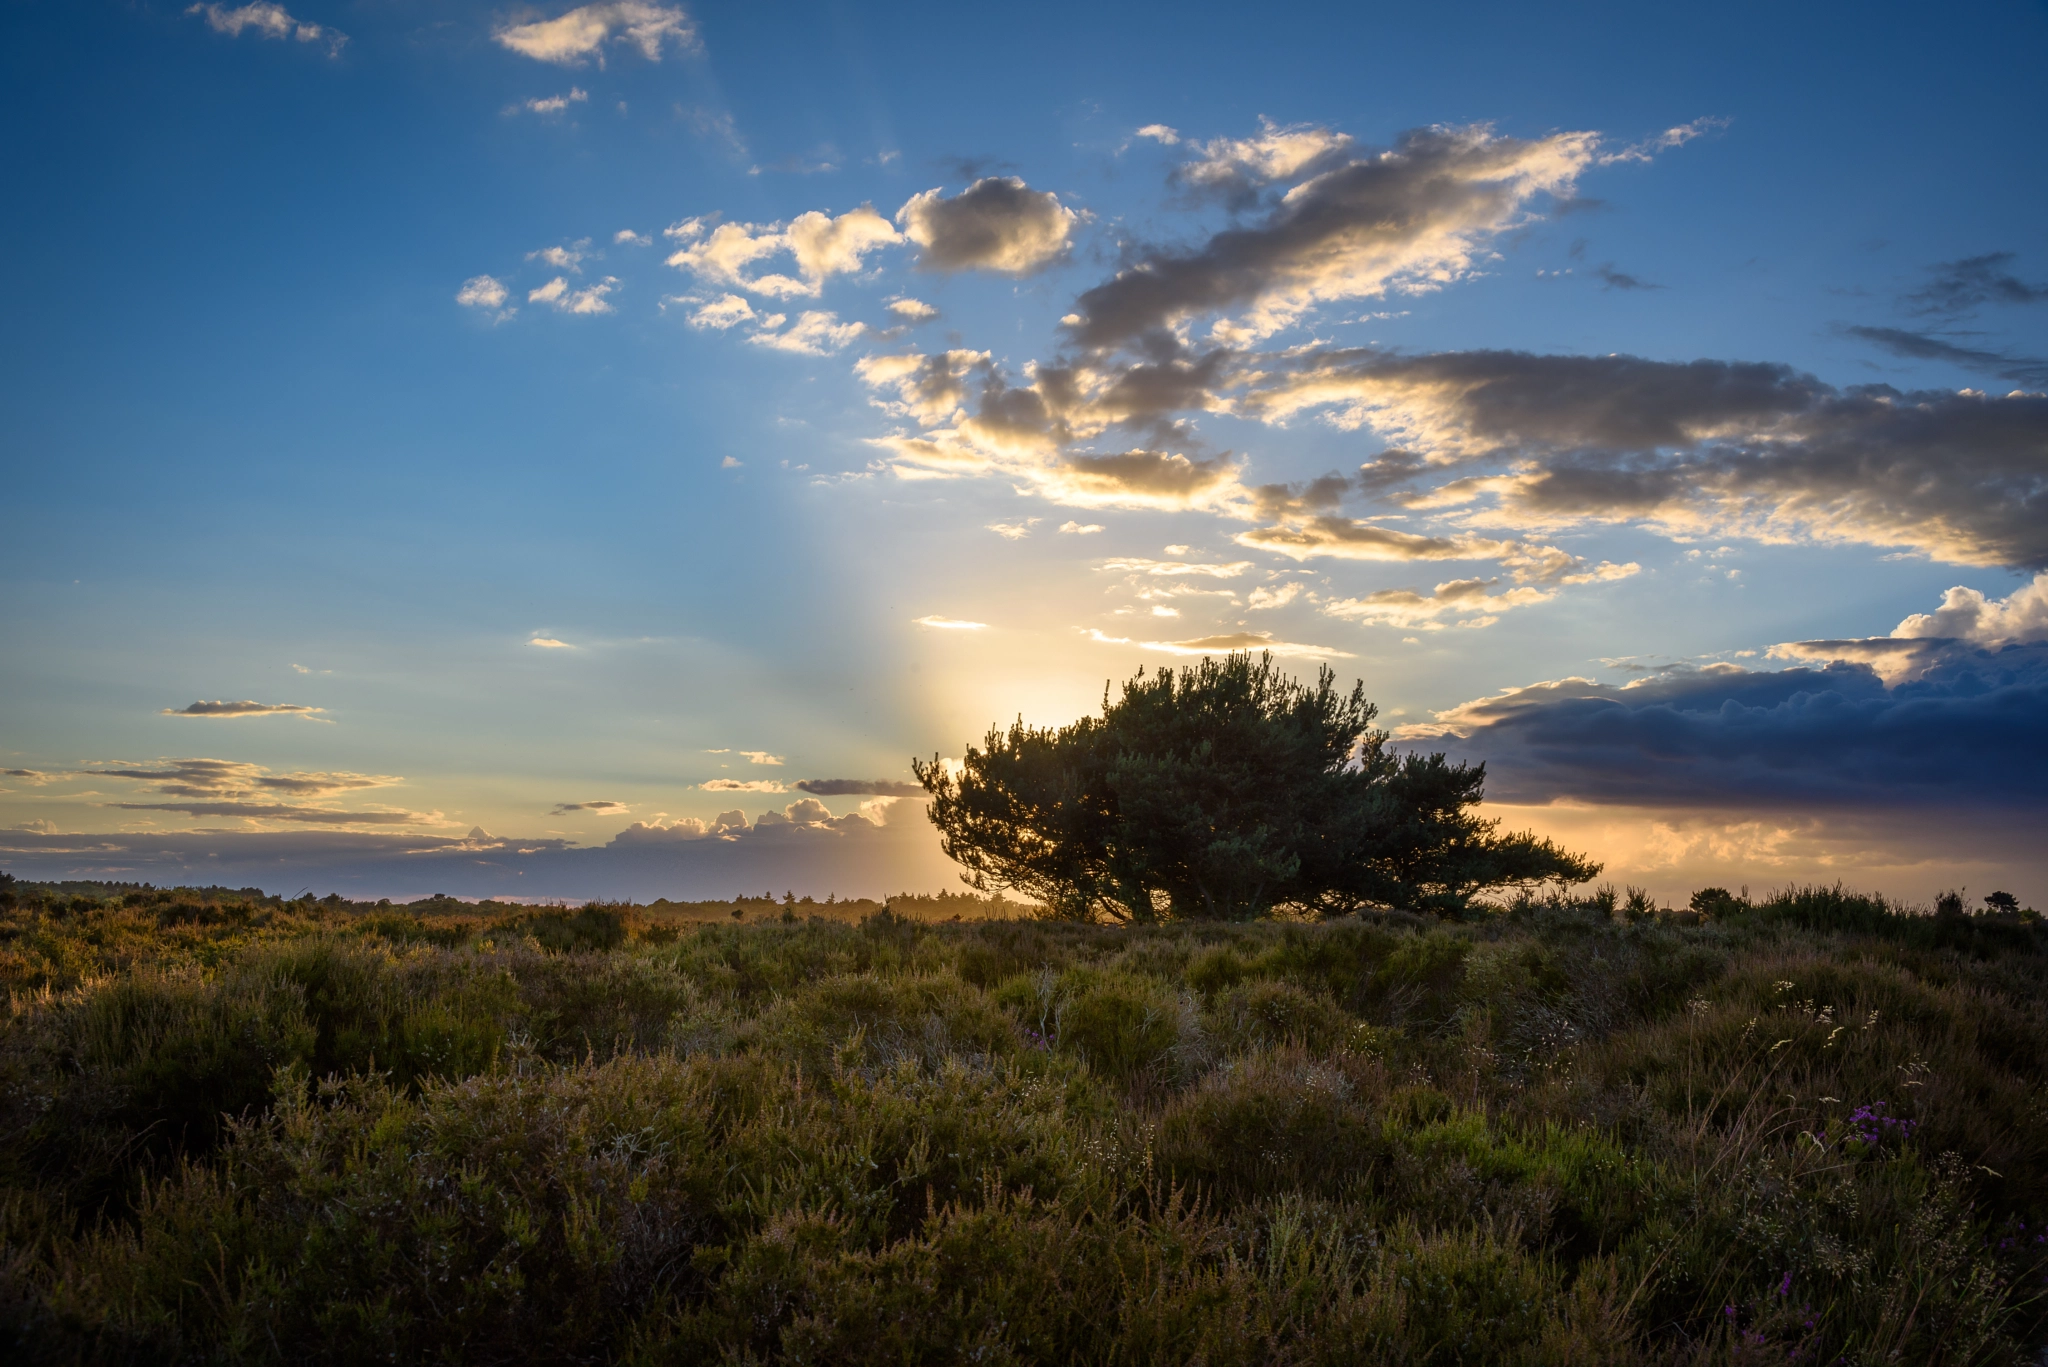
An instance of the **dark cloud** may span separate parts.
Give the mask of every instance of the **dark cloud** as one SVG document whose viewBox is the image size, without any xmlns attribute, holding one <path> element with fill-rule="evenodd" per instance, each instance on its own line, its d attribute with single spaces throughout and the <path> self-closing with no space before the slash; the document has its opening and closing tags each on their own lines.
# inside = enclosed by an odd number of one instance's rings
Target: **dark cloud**
<svg viewBox="0 0 2048 1367">
<path fill-rule="evenodd" d="M 227 797 L 263 793 L 284 793 L 309 797 L 390 786 L 404 781 L 394 776 L 377 776 L 343 772 L 290 772 L 274 774 L 255 764 L 209 758 L 158 759 L 147 766 L 117 762 L 98 762 L 78 772 L 90 776 L 128 779 L 155 785 L 158 791 L 170 795 L 204 797 Z"/>
<path fill-rule="evenodd" d="M 222 718 L 236 718 L 256 716 L 281 715 L 309 716 L 324 711 L 322 708 L 295 704 L 267 704 L 246 700 L 242 701 L 196 701 L 183 708 L 161 710 L 164 715 Z"/>
<path fill-rule="evenodd" d="M 1954 314 L 1966 312 L 1988 302 L 2024 305 L 2048 301 L 2048 283 L 2029 284 L 2006 269 L 2017 257 L 2010 251 L 1984 254 L 1941 264 L 1931 269 L 1929 282 L 1924 288 L 1906 296 L 1901 302 L 1912 312 L 1923 314 Z"/>
<path fill-rule="evenodd" d="M 1335 511 L 1352 487 L 1352 482 L 1340 473 L 1332 472 L 1306 483 L 1270 484 L 1255 487 L 1252 491 L 1254 506 L 1259 516 L 1271 520 L 1327 514 Z"/>
<path fill-rule="evenodd" d="M 1373 425 L 1445 464 L 1515 464 L 1513 474 L 1463 480 L 1404 499 L 1410 507 L 1439 508 L 1495 501 L 1492 522 L 1525 526 L 1582 519 L 1655 521 L 1678 533 L 1798 536 L 1915 548 L 1952 563 L 2034 568 L 2048 565 L 2048 395 L 1942 391 L 1902 392 L 1885 385 L 1841 390 L 1779 364 L 1714 361 L 1662 362 L 1627 356 L 1543 356 L 1517 352 L 1468 352 L 1402 356 L 1377 351 L 1345 351 L 1295 357 L 1291 371 L 1267 370 L 1242 401 L 1246 412 L 1273 418 L 1314 407 L 1337 408 L 1340 423 Z"/>
<path fill-rule="evenodd" d="M 2048 359 L 2021 356 L 1955 345 L 1932 334 L 1885 327 L 1848 326 L 1843 331 L 1904 358 L 1942 361 L 2032 386 L 2048 384 Z"/>
<path fill-rule="evenodd" d="M 1391 150 L 1321 172 L 1297 186 L 1259 223 L 1218 233 L 1192 252 L 1158 250 L 1139 254 L 1129 267 L 1079 296 L 1069 335 L 1090 351 L 1118 347 L 1192 317 L 1253 305 L 1289 319 L 1317 299 L 1360 298 L 1427 277 L 1431 283 L 1465 268 L 1476 240 L 1509 228 L 1525 201 L 1541 191 L 1563 192 L 1593 152 L 1589 135 L 1562 134 L 1533 142 L 1497 136 L 1483 129 L 1435 129 L 1407 132 Z M 1268 332 L 1284 320 L 1278 316 L 1260 321 L 1255 331 Z"/>
<path fill-rule="evenodd" d="M 1319 556 L 1383 561 L 1442 560 L 1487 558 L 1507 550 L 1505 543 L 1421 535 L 1333 516 L 1314 516 L 1295 525 L 1258 528 L 1236 535 L 1237 543 L 1302 559 Z"/>
<path fill-rule="evenodd" d="M 904 890 L 933 891 L 959 885 L 957 868 L 944 858 L 921 804 L 896 803 L 872 821 L 858 815 L 820 820 L 794 820 L 785 809 L 750 825 L 743 814 L 730 811 L 693 836 L 689 828 L 637 823 L 605 846 L 580 848 L 560 838 L 498 838 L 479 831 L 460 837 L 355 829 L 322 829 L 68 835 L 0 831 L 0 863 L 17 876 L 257 886 L 287 896 L 307 886 L 356 898 L 407 900 L 437 892 L 466 897 L 705 899 L 791 888 L 801 895 L 879 896 Z M 809 797 L 796 804 L 798 818 L 822 815 L 822 805 Z"/>
<path fill-rule="evenodd" d="M 197 817 L 216 816 L 334 826 L 359 825 L 414 825 L 423 819 L 420 815 L 401 811 L 380 811 L 358 812 L 291 805 L 224 801 L 194 801 L 190 802 L 116 802 L 101 805 L 117 810 L 175 812 Z"/>
<path fill-rule="evenodd" d="M 896 215 L 906 234 L 921 247 L 919 264 L 927 269 L 949 272 L 980 269 L 1015 275 L 1028 274 L 1054 262 L 1065 253 L 1077 216 L 1061 204 L 1055 193 L 1031 191 L 1022 179 L 1014 177 L 983 177 L 949 200 L 937 188 L 912 197 Z"/>
<path fill-rule="evenodd" d="M 921 784 L 888 780 L 832 779 L 808 779 L 799 781 L 793 786 L 798 790 L 821 797 L 865 795 L 913 798 L 925 796 Z"/>
<path fill-rule="evenodd" d="M 2048 812 L 2041 774 L 2048 769 L 2048 644 L 1956 649 L 1941 664 L 1891 688 L 1867 663 L 1836 662 L 1823 667 L 1759 673 L 1728 666 L 1668 672 L 1618 688 L 1576 679 L 1521 688 L 1444 715 L 1468 734 L 1448 748 L 1488 763 L 1488 797 L 1517 804 L 1567 800 L 1649 807 L 1778 810 L 1973 806 Z"/>
<path fill-rule="evenodd" d="M 562 815 L 574 812 L 585 811 L 601 813 L 626 812 L 627 804 L 609 800 L 585 801 L 587 802 L 559 803 L 552 808 L 551 815 Z"/>
<path fill-rule="evenodd" d="M 1635 276 L 1618 271 L 1611 263 L 1604 263 L 1594 268 L 1592 274 L 1603 282 L 1607 288 L 1631 291 L 1664 289 L 1663 285 L 1647 282 Z"/>
</svg>

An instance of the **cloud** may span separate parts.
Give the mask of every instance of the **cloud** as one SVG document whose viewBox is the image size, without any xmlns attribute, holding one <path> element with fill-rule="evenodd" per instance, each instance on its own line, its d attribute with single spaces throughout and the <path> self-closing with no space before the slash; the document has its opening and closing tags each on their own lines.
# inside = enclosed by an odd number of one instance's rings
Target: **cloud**
<svg viewBox="0 0 2048 1367">
<path fill-rule="evenodd" d="M 1155 577 L 1173 577 L 1192 576 L 1225 579 L 1237 577 L 1253 568 L 1252 562 L 1205 563 L 1181 561 L 1160 561 L 1142 558 L 1123 557 L 1106 560 L 1098 568 Z"/>
<path fill-rule="evenodd" d="M 748 300 L 737 294 L 726 294 L 718 299 L 705 304 L 690 315 L 689 323 L 694 328 L 723 330 L 757 317 Z"/>
<path fill-rule="evenodd" d="M 497 320 L 501 321 L 513 315 L 517 309 L 505 307 L 510 293 L 504 283 L 486 274 L 473 277 L 464 282 L 456 297 L 456 302 L 462 306 L 496 313 Z"/>
<path fill-rule="evenodd" d="M 2048 302 L 2048 282 L 2037 284 L 2025 282 L 2006 269 L 2017 257 L 2010 251 L 1990 253 L 1939 264 L 1930 271 L 1931 278 L 1923 288 L 1901 301 L 1913 312 L 1924 314 L 1960 314 L 1990 302 L 2021 305 Z"/>
<path fill-rule="evenodd" d="M 1626 162 L 1650 162 L 1658 152 L 1680 147 L 1700 136 L 1728 127 L 1732 121 L 1726 117 L 1706 116 L 1666 130 L 1659 135 L 1599 156 L 1598 160 L 1603 164 Z"/>
<path fill-rule="evenodd" d="M 174 812 L 196 817 L 210 816 L 331 826 L 415 825 L 434 820 L 430 815 L 392 810 L 351 811 L 293 805 L 227 801 L 169 801 L 165 802 L 114 802 L 101 805 L 117 810 Z"/>
<path fill-rule="evenodd" d="M 1179 641 L 1141 641 L 1109 636 L 1096 629 L 1088 629 L 1086 635 L 1096 643 L 1135 646 L 1141 649 L 1180 656 L 1195 656 L 1246 651 L 1266 651 L 1278 656 L 1302 656 L 1314 658 L 1356 658 L 1351 652 L 1320 646 L 1279 641 L 1262 632 L 1227 633 Z"/>
<path fill-rule="evenodd" d="M 40 785 L 58 781 L 61 776 L 29 769 L 12 768 L 0 771 L 0 776 L 24 780 L 33 785 Z"/>
<path fill-rule="evenodd" d="M 1665 286 L 1648 282 L 1617 270 L 1611 262 L 1593 267 L 1592 274 L 1604 283 L 1605 288 L 1629 291 L 1662 290 Z"/>
<path fill-rule="evenodd" d="M 562 312 L 581 315 L 611 313 L 614 307 L 607 301 L 607 296 L 619 289 L 620 283 L 615 277 L 608 277 L 582 290 L 571 290 L 565 278 L 558 275 L 544 285 L 529 292 L 529 302 L 545 303 Z"/>
<path fill-rule="evenodd" d="M 1177 170 L 1176 179 L 1185 186 L 1239 197 L 1250 191 L 1321 168 L 1352 146 L 1351 137 L 1316 125 L 1279 126 L 1261 116 L 1259 135 L 1244 139 L 1218 139 L 1193 145 L 1198 157 Z"/>
<path fill-rule="evenodd" d="M 929 615 L 912 620 L 914 624 L 935 629 L 961 631 L 977 631 L 989 629 L 988 624 L 934 615 Z"/>
<path fill-rule="evenodd" d="M 1892 328 L 1857 325 L 1844 327 L 1845 333 L 1872 343 L 1893 354 L 1904 358 L 1941 361 L 2031 386 L 2048 385 L 2048 359 L 2012 355 L 2007 353 L 1959 346 L 1928 333 Z"/>
<path fill-rule="evenodd" d="M 1134 137 L 1149 139 L 1168 146 L 1177 145 L 1181 140 L 1176 130 L 1167 125 L 1156 123 L 1143 126 L 1135 130 Z"/>
<path fill-rule="evenodd" d="M 294 39 L 303 43 L 325 43 L 330 57 L 338 56 L 348 40 L 347 36 L 333 29 L 295 19 L 282 5 L 261 1 L 231 9 L 216 3 L 194 4 L 184 12 L 188 15 L 203 15 L 210 28 L 216 32 L 233 37 L 251 29 L 262 37 L 273 39 Z"/>
<path fill-rule="evenodd" d="M 580 263 L 587 257 L 588 238 L 568 246 L 556 245 L 527 253 L 525 260 L 531 261 L 538 260 L 555 269 L 580 273 Z"/>
<path fill-rule="evenodd" d="M 833 312 L 826 311 L 806 311 L 785 331 L 771 330 L 780 326 L 784 316 L 776 313 L 761 321 L 762 329 L 747 338 L 751 343 L 800 354 L 823 356 L 841 350 L 867 330 L 865 324 L 857 321 L 841 323 Z"/>
<path fill-rule="evenodd" d="M 1908 616 L 1886 637 L 1816 640 L 1782 643 L 1771 648 L 1773 657 L 1825 661 L 1843 660 L 1866 664 L 1889 683 L 1919 678 L 1935 668 L 1981 649 L 2048 642 L 2048 573 L 2042 573 L 2003 599 L 1991 599 L 1978 590 L 1958 585 L 1945 591 L 1941 606 L 1933 612 Z"/>
<path fill-rule="evenodd" d="M 976 269 L 1023 276 L 1053 263 L 1066 252 L 1078 215 L 1061 204 L 1054 192 L 1033 192 L 1017 177 L 984 177 L 950 200 L 937 188 L 916 195 L 902 206 L 896 217 L 905 234 L 920 247 L 919 264 L 926 269 L 948 272 Z"/>
<path fill-rule="evenodd" d="M 125 761 L 96 761 L 76 773 L 97 778 L 119 778 L 153 785 L 158 792 L 174 796 L 227 797 L 264 793 L 284 793 L 296 796 L 322 796 L 391 786 L 405 782 L 401 777 L 368 775 L 344 771 L 328 772 L 291 771 L 277 774 L 253 763 L 207 758 L 179 758 L 140 763 Z"/>
<path fill-rule="evenodd" d="M 627 804 L 609 800 L 591 801 L 555 804 L 550 815 L 562 815 L 584 811 L 603 814 L 622 813 L 629 810 Z"/>
<path fill-rule="evenodd" d="M 756 751 L 742 750 L 737 752 L 743 757 L 756 765 L 769 766 L 780 766 L 784 764 L 784 759 L 765 751 Z"/>
<path fill-rule="evenodd" d="M 836 218 L 820 212 L 808 212 L 793 218 L 786 231 L 788 247 L 805 279 L 817 282 L 835 274 L 854 273 L 862 269 L 864 255 L 880 247 L 901 242 L 903 237 L 871 207 L 865 204 Z"/>
<path fill-rule="evenodd" d="M 1303 560 L 1319 557 L 1374 561 L 1442 560 L 1490 558 L 1506 549 L 1504 542 L 1463 537 L 1435 537 L 1386 528 L 1332 515 L 1306 519 L 1298 525 L 1257 528 L 1235 535 L 1237 543 Z"/>
<path fill-rule="evenodd" d="M 536 635 L 526 643 L 530 646 L 554 650 L 572 650 L 577 648 L 564 641 L 554 638 Z"/>
<path fill-rule="evenodd" d="M 1415 509 L 1463 508 L 1468 524 L 1539 527 L 1636 520 L 1681 537 L 1741 535 L 1782 542 L 1812 539 L 1914 549 L 1951 563 L 2036 568 L 2048 565 L 2048 395 L 1936 391 L 1901 392 L 1884 385 L 1841 390 L 1779 364 L 1722 361 L 1662 362 L 1627 356 L 1543 356 L 1517 352 L 1469 352 L 1406 356 L 1366 350 L 1302 355 L 1288 373 L 1264 376 L 1244 408 L 1272 419 L 1310 408 L 1333 408 L 1339 426 L 1369 425 L 1434 467 L 1507 465 L 1504 474 L 1465 476 L 1400 501 Z M 1318 553 L 1319 540 L 1275 534 L 1253 543 Z"/>
<path fill-rule="evenodd" d="M 787 787 L 779 781 L 769 780 L 737 780 L 720 778 L 709 780 L 698 786 L 705 791 L 724 792 L 741 792 L 782 793 L 788 791 Z"/>
<path fill-rule="evenodd" d="M 544 116 L 556 115 L 565 111 L 570 104 L 588 102 L 588 94 L 583 90 L 573 86 L 567 93 L 543 98 L 530 98 L 524 101 L 507 107 L 505 112 L 509 115 L 524 111 Z"/>
<path fill-rule="evenodd" d="M 1482 243 L 1525 222 L 1528 204 L 1539 194 L 1564 195 L 1595 155 L 1598 139 L 1590 133 L 1562 133 L 1531 141 L 1500 136 L 1482 127 L 1420 129 L 1403 135 L 1394 148 L 1322 171 L 1288 191 L 1259 223 L 1222 230 L 1192 251 L 1157 250 L 1142 255 L 1112 279 L 1080 295 L 1069 331 L 1075 343 L 1091 351 L 1112 348 L 1203 315 L 1245 310 L 1248 316 L 1217 329 L 1221 339 L 1235 343 L 1272 334 L 1321 302 L 1435 289 L 1473 272 Z M 1242 177 L 1290 164 L 1276 139 L 1311 136 L 1299 130 L 1266 130 L 1267 152 L 1252 139 L 1214 164 Z M 1313 158 L 1296 169 L 1315 169 Z"/>
<path fill-rule="evenodd" d="M 97 761 L 75 773 L 99 779 L 120 779 L 147 785 L 165 800 L 108 802 L 100 805 L 113 810 L 174 812 L 195 817 L 233 817 L 247 820 L 327 826 L 413 826 L 439 823 L 439 814 L 381 808 L 353 811 L 280 799 L 318 799 L 396 785 L 405 781 L 399 777 L 356 773 L 292 771 L 275 773 L 252 763 L 208 758 L 178 758 L 147 762 Z"/>
<path fill-rule="evenodd" d="M 1082 535 L 1096 534 L 1105 530 L 1101 524 L 1083 524 L 1071 520 L 1064 523 L 1057 529 L 1060 534 Z"/>
<path fill-rule="evenodd" d="M 797 782 L 794 786 L 798 790 L 822 797 L 863 795 L 902 798 L 922 798 L 926 793 L 920 784 L 893 780 L 823 779 L 808 779 Z"/>
<path fill-rule="evenodd" d="M 651 245 L 652 239 L 644 234 L 640 234 L 631 229 L 621 229 L 616 232 L 613 238 L 614 243 L 618 245 L 645 246 Z"/>
<path fill-rule="evenodd" d="M 1459 617 L 1458 627 L 1481 628 L 1497 623 L 1499 612 L 1545 602 L 1555 597 L 1555 591 L 1522 587 L 1499 593 L 1488 593 L 1498 580 L 1464 579 L 1438 583 L 1428 596 L 1406 588 L 1376 591 L 1357 598 L 1332 600 L 1323 604 L 1321 610 L 1330 615 L 1375 625 L 1382 625 L 1407 630 L 1442 630 L 1445 617 Z"/>
<path fill-rule="evenodd" d="M 1509 802 L 1568 800 L 1669 808 L 1809 811 L 1817 807 L 1882 809 L 1932 805 L 2042 809 L 2039 776 L 2048 760 L 2048 647 L 2031 645 L 1970 652 L 1891 688 L 1869 666 L 1850 662 L 1758 673 L 1730 665 L 1667 672 L 1618 687 L 1571 679 L 1519 688 L 1438 715 L 1464 736 L 1453 749 L 1488 763 L 1488 797 Z"/>
<path fill-rule="evenodd" d="M 1273 587 L 1261 587 L 1253 590 L 1246 602 L 1250 610 L 1265 610 L 1283 607 L 1294 601 L 1303 590 L 1303 585 L 1298 579 Z"/>
<path fill-rule="evenodd" d="M 667 258 L 667 264 L 713 284 L 779 298 L 818 295 L 829 276 L 860 272 L 868 253 L 904 239 L 868 204 L 835 218 L 817 211 L 801 214 L 787 224 L 722 223 L 708 229 L 701 219 L 689 219 L 665 231 L 667 236 L 684 244 Z M 796 273 L 748 274 L 755 263 L 780 254 L 789 255 Z"/>
<path fill-rule="evenodd" d="M 937 308 L 918 299 L 906 297 L 891 301 L 887 306 L 890 311 L 909 322 L 918 323 L 930 321 L 940 316 Z"/>
<path fill-rule="evenodd" d="M 196 701 L 180 709 L 162 709 L 161 715 L 221 718 L 239 718 L 257 716 L 291 715 L 312 718 L 314 714 L 324 712 L 323 708 L 293 704 L 267 704 L 245 700 L 241 701 Z"/>
<path fill-rule="evenodd" d="M 434 892 L 541 900 L 730 898 L 738 889 L 793 888 L 800 894 L 878 897 L 908 889 L 958 888 L 957 867 L 944 858 L 921 803 L 875 803 L 828 822 L 790 821 L 753 827 L 742 812 L 725 812 L 715 821 L 635 822 L 605 845 L 583 849 L 559 838 L 456 837 L 382 828 L 299 825 L 275 831 L 143 832 L 81 836 L 47 831 L 0 832 L 0 852 L 9 871 L 25 877 L 146 879 L 162 886 L 215 883 L 259 886 L 282 896 L 308 886 L 360 899 L 412 900 Z"/>
<path fill-rule="evenodd" d="M 1039 520 L 1034 518 L 1020 523 L 987 523 L 987 529 L 1006 539 L 1013 540 L 1023 539 L 1029 535 L 1031 526 Z"/>
<path fill-rule="evenodd" d="M 562 65 L 574 65 L 594 56 L 602 67 L 606 43 L 621 43 L 637 48 L 648 61 L 660 61 L 664 44 L 684 53 L 699 51 L 701 44 L 694 23 L 682 8 L 651 3 L 647 0 L 612 0 L 575 8 L 553 19 L 499 26 L 492 36 L 501 46 L 532 59 Z"/>
</svg>

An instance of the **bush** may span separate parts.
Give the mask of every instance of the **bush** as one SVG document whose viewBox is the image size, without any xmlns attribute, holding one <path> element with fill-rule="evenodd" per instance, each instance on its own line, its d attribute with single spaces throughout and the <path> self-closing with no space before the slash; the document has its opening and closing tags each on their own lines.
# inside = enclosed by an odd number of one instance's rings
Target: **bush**
<svg viewBox="0 0 2048 1367">
<path fill-rule="evenodd" d="M 1117 929 L 1043 922 L 782 921 L 650 922 L 641 908 L 286 907 L 219 890 L 87 889 L 0 913 L 9 1010 L 0 1021 L 0 1341 L 16 1361 L 1025 1362 L 1402 1363 L 2029 1362 L 2044 1344 L 2048 1237 L 2048 979 L 2035 929 L 2023 916 L 1922 916 L 1839 889 L 1789 889 L 1691 926 L 1552 896 L 1452 927 L 1411 919 Z"/>
</svg>

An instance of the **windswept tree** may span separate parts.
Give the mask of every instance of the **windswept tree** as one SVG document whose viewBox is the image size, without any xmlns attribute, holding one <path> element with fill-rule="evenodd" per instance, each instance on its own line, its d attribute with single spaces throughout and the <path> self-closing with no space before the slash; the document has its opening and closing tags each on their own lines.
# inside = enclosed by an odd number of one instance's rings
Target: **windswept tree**
<svg viewBox="0 0 2048 1367">
<path fill-rule="evenodd" d="M 1531 834 L 1498 834 L 1498 823 L 1473 813 L 1483 794 L 1484 766 L 1390 751 L 1360 684 L 1341 694 L 1328 667 L 1310 687 L 1277 672 L 1270 655 L 1234 654 L 1180 670 L 1139 671 L 1113 704 L 1105 688 L 1103 714 L 1060 728 L 996 727 L 958 763 L 913 761 L 947 854 L 966 868 L 965 881 L 982 893 L 1014 891 L 1042 902 L 1063 918 L 1143 922 L 1167 919 L 1245 920 L 1283 905 L 1332 916 L 1370 905 L 1451 912 L 1489 888 L 1589 881 L 1600 867 Z"/>
</svg>

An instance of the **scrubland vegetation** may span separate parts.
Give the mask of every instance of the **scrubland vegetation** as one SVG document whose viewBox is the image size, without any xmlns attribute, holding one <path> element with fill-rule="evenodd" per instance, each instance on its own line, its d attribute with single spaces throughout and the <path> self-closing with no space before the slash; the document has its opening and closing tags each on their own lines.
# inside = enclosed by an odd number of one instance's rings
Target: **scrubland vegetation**
<svg viewBox="0 0 2048 1367">
<path fill-rule="evenodd" d="M 1018 919 L 950 921 L 978 903 L 832 921 L 821 903 L 537 909 L 437 902 L 383 908 L 186 891 L 24 888 L 0 917 L 0 1321 L 11 1362 L 301 1362 L 2020 1363 L 2042 1342 L 2048 1271 L 2048 933 L 2030 912 L 1919 914 L 1839 890 L 1801 889 L 1755 902 L 1710 889 L 1678 916 L 1637 897 L 1527 898 L 1443 922 L 1395 913 L 1321 921 L 1107 927 Z"/>
</svg>

